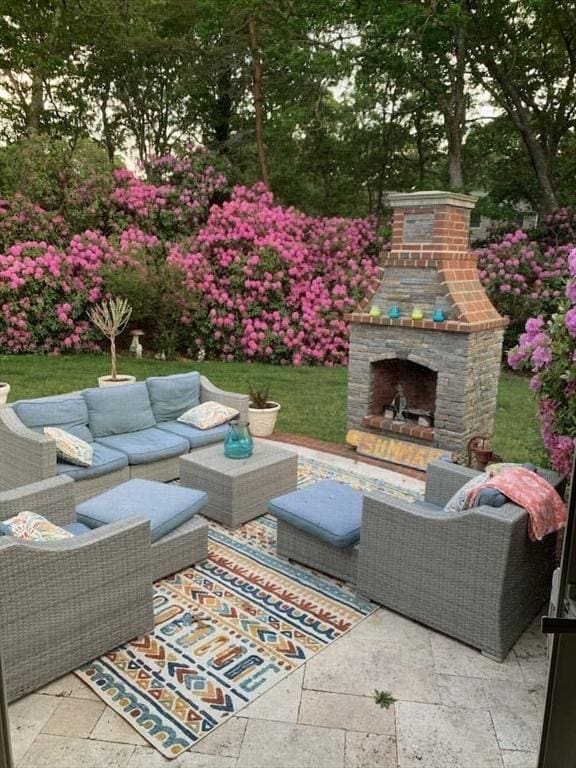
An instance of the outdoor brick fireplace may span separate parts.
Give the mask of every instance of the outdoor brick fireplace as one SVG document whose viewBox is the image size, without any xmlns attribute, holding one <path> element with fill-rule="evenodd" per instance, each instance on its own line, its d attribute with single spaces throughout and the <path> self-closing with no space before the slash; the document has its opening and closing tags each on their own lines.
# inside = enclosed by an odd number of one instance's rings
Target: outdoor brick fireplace
<svg viewBox="0 0 576 768">
<path fill-rule="evenodd" d="M 349 318 L 351 324 L 348 389 L 348 427 L 406 439 L 463 454 L 471 435 L 492 435 L 500 366 L 503 330 L 508 320 L 499 315 L 488 299 L 479 281 L 475 259 L 469 249 L 469 217 L 476 198 L 454 193 L 433 191 L 390 195 L 390 202 L 394 210 L 391 251 L 386 253 L 372 292 Z M 394 304 L 401 311 L 400 319 L 390 319 L 387 314 Z M 443 310 L 445 321 L 435 322 L 432 318 L 436 310 Z M 410 319 L 414 307 L 422 311 L 423 320 Z M 380 309 L 380 317 L 369 314 L 371 306 Z"/>
</svg>

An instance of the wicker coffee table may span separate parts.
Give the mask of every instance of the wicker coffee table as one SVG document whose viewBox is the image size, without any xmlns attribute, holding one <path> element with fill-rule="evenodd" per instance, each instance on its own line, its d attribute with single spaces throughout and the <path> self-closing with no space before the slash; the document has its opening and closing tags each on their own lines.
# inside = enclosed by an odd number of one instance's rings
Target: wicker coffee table
<svg viewBox="0 0 576 768">
<path fill-rule="evenodd" d="M 297 486 L 297 454 L 278 447 L 269 441 L 254 440 L 254 453 L 247 459 L 230 459 L 225 456 L 222 443 L 195 450 L 180 458 L 180 481 L 182 485 L 207 492 L 208 504 L 202 511 L 202 515 L 219 522 L 230 528 L 234 528 L 267 512 L 267 503 L 271 498 L 295 490 Z"/>
</svg>

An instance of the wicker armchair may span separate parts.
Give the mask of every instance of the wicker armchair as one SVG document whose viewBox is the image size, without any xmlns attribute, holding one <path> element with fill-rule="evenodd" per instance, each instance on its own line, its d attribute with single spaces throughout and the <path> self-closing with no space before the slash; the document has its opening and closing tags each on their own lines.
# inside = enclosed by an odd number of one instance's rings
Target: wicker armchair
<svg viewBox="0 0 576 768">
<path fill-rule="evenodd" d="M 501 661 L 549 597 L 554 560 L 555 535 L 551 535 L 541 542 L 530 542 L 527 531 L 528 515 L 522 508 L 510 503 L 498 508 L 482 506 L 454 515 L 443 514 L 443 506 L 460 487 L 477 472 L 439 459 L 428 466 L 424 503 L 412 503 L 387 495 L 367 495 L 364 500 L 358 569 L 357 589 L 363 595 L 385 606 L 479 649 L 485 654 Z M 562 479 L 554 473 L 547 473 L 547 478 L 562 491 Z"/>
<path fill-rule="evenodd" d="M 3 660 L 8 701 L 14 700 L 116 647 L 153 629 L 153 611 L 149 523 L 132 517 L 74 538 L 51 542 L 26 542 L 7 536 L 0 536 L 0 650 Z M 26 510 L 35 511 L 61 526 L 75 521 L 74 483 L 69 477 L 56 477 L 0 493 L 0 521 Z"/>
</svg>

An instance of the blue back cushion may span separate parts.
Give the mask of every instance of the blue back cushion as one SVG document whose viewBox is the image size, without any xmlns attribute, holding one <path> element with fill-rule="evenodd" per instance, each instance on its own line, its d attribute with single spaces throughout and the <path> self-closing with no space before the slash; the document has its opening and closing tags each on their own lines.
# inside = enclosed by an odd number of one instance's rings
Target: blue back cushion
<svg viewBox="0 0 576 768">
<path fill-rule="evenodd" d="M 58 427 L 72 434 L 89 443 L 93 442 L 93 436 L 88 426 L 88 411 L 84 400 L 81 395 L 69 395 L 62 397 L 49 397 L 20 401 L 13 404 L 13 409 L 22 422 L 29 428 L 42 434 L 44 426 Z"/>
<path fill-rule="evenodd" d="M 200 401 L 200 375 L 196 372 L 160 377 L 151 377 L 146 380 L 153 412 L 157 422 L 173 421 L 189 409 L 198 405 Z"/>
<path fill-rule="evenodd" d="M 95 438 L 138 431 L 152 427 L 156 424 L 150 401 L 146 384 L 143 382 L 115 387 L 86 389 L 82 394 L 87 406 L 90 430 Z"/>
<path fill-rule="evenodd" d="M 507 497 L 495 488 L 488 487 L 480 490 L 474 502 L 474 507 L 484 506 L 499 507 L 503 506 L 508 501 Z"/>
</svg>

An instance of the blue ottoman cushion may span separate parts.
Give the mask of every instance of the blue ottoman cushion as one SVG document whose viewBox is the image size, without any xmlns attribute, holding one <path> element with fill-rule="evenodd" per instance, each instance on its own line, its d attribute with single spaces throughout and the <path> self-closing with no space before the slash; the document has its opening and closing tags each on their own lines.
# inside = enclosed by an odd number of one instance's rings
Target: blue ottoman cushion
<svg viewBox="0 0 576 768">
<path fill-rule="evenodd" d="M 274 498 L 268 504 L 269 511 L 279 519 L 338 548 L 352 547 L 360 538 L 363 498 L 361 493 L 347 486 L 331 480 L 323 480 L 303 489 Z"/>
<path fill-rule="evenodd" d="M 92 528 L 97 527 L 133 516 L 137 516 L 150 521 L 151 541 L 156 541 L 190 519 L 207 504 L 208 498 L 206 493 L 189 488 L 141 479 L 133 479 L 79 504 L 76 509 L 77 520 Z"/>
</svg>

